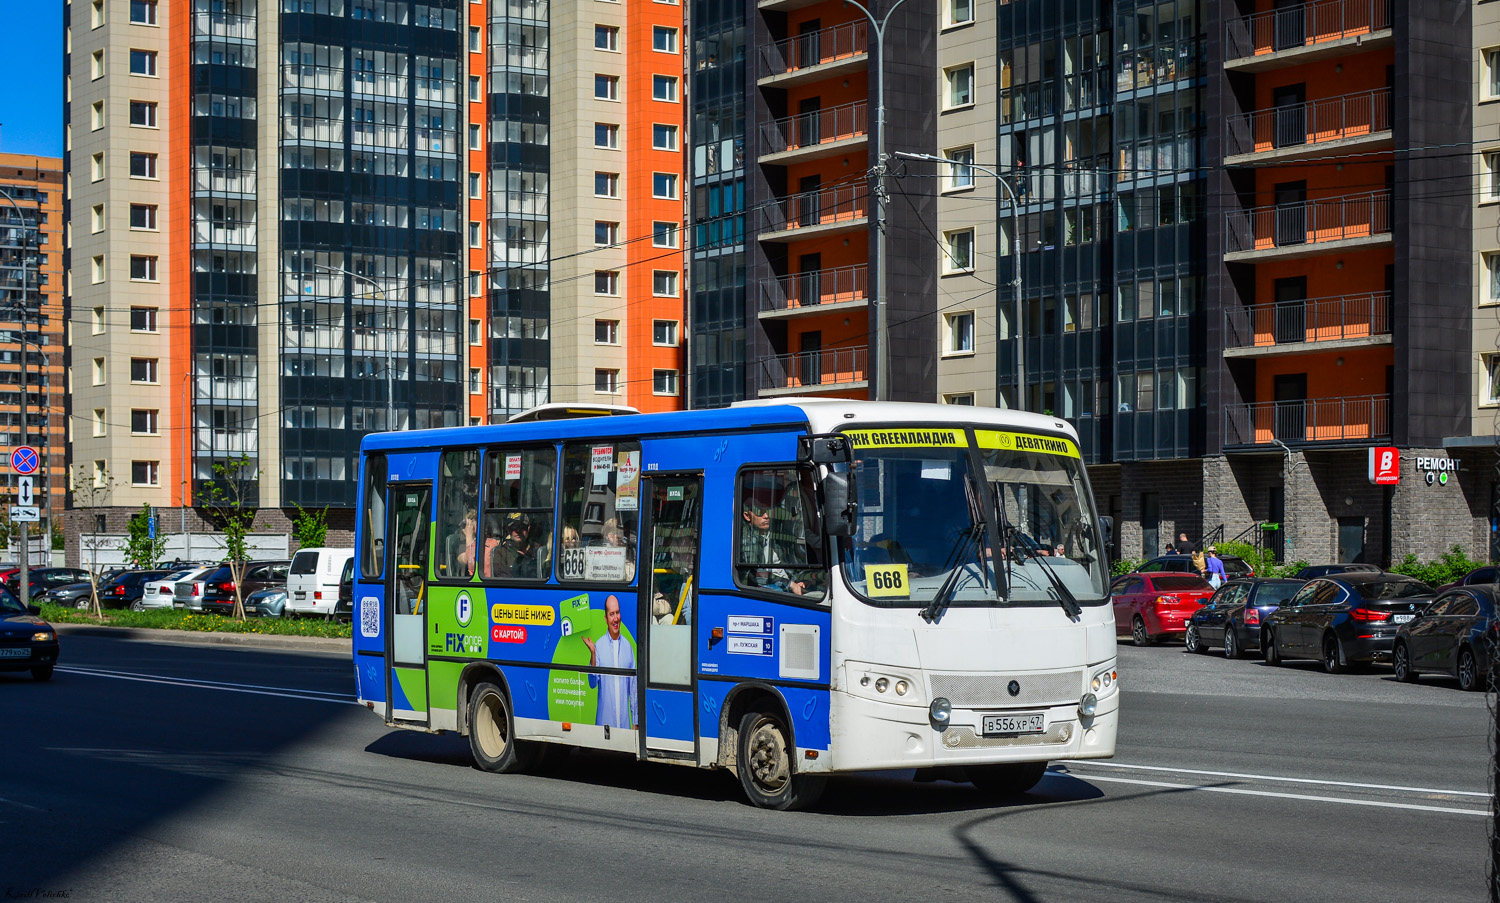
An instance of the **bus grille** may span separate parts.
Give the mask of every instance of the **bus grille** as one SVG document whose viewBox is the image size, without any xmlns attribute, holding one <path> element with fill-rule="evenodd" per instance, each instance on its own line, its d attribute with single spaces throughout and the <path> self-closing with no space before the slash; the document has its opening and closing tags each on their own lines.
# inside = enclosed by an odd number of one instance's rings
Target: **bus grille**
<svg viewBox="0 0 1500 903">
<path fill-rule="evenodd" d="M 1083 673 L 1081 670 L 1038 674 L 1007 675 L 983 674 L 932 674 L 929 679 L 932 697 L 947 697 L 953 706 L 961 708 L 1004 708 L 1053 704 L 1064 704 L 1076 701 L 1083 691 Z M 1007 688 L 1013 679 L 1019 684 L 1020 692 L 1012 697 Z"/>
</svg>

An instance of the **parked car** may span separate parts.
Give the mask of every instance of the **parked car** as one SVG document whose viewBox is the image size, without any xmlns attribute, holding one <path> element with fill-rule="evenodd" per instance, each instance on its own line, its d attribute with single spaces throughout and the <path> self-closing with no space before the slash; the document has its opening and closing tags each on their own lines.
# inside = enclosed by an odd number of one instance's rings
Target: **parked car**
<svg viewBox="0 0 1500 903">
<path fill-rule="evenodd" d="M 1475 569 L 1459 580 L 1448 583 L 1438 588 L 1439 593 L 1462 586 L 1470 586 L 1500 583 L 1500 568 L 1495 565 L 1486 565 Z"/>
<path fill-rule="evenodd" d="M 1180 637 L 1184 635 L 1187 620 L 1215 591 L 1206 580 L 1193 574 L 1173 573 L 1159 573 L 1149 574 L 1136 572 L 1117 577 L 1110 587 L 1118 637 L 1130 637 L 1137 646 L 1147 646 L 1164 637 Z"/>
<path fill-rule="evenodd" d="M 1462 690 L 1469 691 L 1483 689 L 1493 664 L 1493 646 L 1500 638 L 1500 603 L 1500 588 L 1493 584 L 1478 584 L 1444 592 L 1413 620 L 1398 627 L 1392 650 L 1392 663 L 1397 681 L 1415 682 L 1421 672 L 1455 675 Z"/>
<path fill-rule="evenodd" d="M 345 564 L 340 577 L 337 602 L 335 606 L 333 616 L 336 621 L 352 621 L 354 560 L 352 556 Z"/>
<path fill-rule="evenodd" d="M 244 569 L 240 591 L 242 600 L 258 590 L 272 588 L 284 588 L 290 563 L 286 560 L 248 561 Z M 206 587 L 201 603 L 203 611 L 224 614 L 233 614 L 235 600 L 235 584 L 230 566 L 224 563 L 205 579 Z"/>
<path fill-rule="evenodd" d="M 1193 614 L 1186 628 L 1185 643 L 1189 652 L 1207 652 L 1215 648 L 1222 648 L 1226 658 L 1240 658 L 1245 652 L 1259 650 L 1260 627 L 1264 618 L 1288 600 L 1306 582 L 1295 579 L 1271 579 L 1252 578 L 1231 581 L 1223 585 L 1205 605 Z"/>
<path fill-rule="evenodd" d="M 1286 659 L 1312 659 L 1321 661 L 1326 672 L 1341 673 L 1352 665 L 1389 660 L 1398 625 L 1409 622 L 1430 603 L 1435 593 L 1430 586 L 1413 578 L 1393 573 L 1356 571 L 1311 580 L 1265 620 L 1261 632 L 1261 647 L 1266 663 L 1275 665 Z"/>
<path fill-rule="evenodd" d="M 79 609 L 86 609 L 90 607 L 91 595 L 91 584 L 86 580 L 73 584 L 67 584 L 53 589 L 48 592 L 46 601 L 64 607 L 73 607 Z"/>
<path fill-rule="evenodd" d="M 75 568 L 37 568 L 28 572 L 28 600 L 36 601 L 48 596 L 51 591 L 63 586 L 88 580 L 88 572 Z M 18 570 L 13 576 L 5 581 L 5 587 L 19 596 L 20 579 Z"/>
<path fill-rule="evenodd" d="M 202 611 L 202 600 L 207 588 L 207 579 L 219 569 L 220 565 L 197 566 L 173 585 L 174 606 L 192 611 Z"/>
<path fill-rule="evenodd" d="M 300 550 L 293 556 L 286 583 L 288 594 L 288 613 L 292 615 L 314 614 L 332 616 L 337 601 L 339 580 L 346 563 L 353 560 L 353 548 L 309 548 Z"/>
<path fill-rule="evenodd" d="M 1312 565 L 1300 569 L 1295 577 L 1304 581 L 1326 576 L 1333 576 L 1338 574 L 1359 572 L 1368 573 L 1380 573 L 1383 569 L 1374 565 L 1358 563 L 1341 563 L 1335 564 Z"/>
<path fill-rule="evenodd" d="M 29 670 L 35 680 L 44 681 L 51 679 L 59 654 L 59 644 L 57 634 L 50 625 L 39 617 L 39 606 L 23 606 L 18 598 L 8 590 L 0 588 L 0 671 Z"/>
<path fill-rule="evenodd" d="M 160 570 L 124 571 L 106 582 L 101 583 L 98 590 L 101 606 L 111 608 L 133 608 L 135 603 L 142 598 L 147 583 L 163 578 L 171 572 Z M 88 600 L 86 591 L 82 607 L 87 607 Z"/>
<path fill-rule="evenodd" d="M 175 588 L 177 581 L 185 578 L 192 571 L 184 569 L 178 569 L 169 572 L 161 578 L 146 583 L 141 598 L 131 604 L 131 610 L 137 611 L 175 607 Z"/>
<path fill-rule="evenodd" d="M 288 591 L 283 588 L 270 588 L 260 590 L 250 594 L 244 601 L 244 605 L 247 617 L 256 617 L 279 618 L 284 616 L 288 598 Z"/>
<path fill-rule="evenodd" d="M 1137 573 L 1195 573 L 1190 555 L 1169 554 L 1157 557 L 1140 566 Z M 1227 578 L 1232 580 L 1254 576 L 1253 568 L 1242 558 L 1235 556 L 1220 556 Z"/>
</svg>

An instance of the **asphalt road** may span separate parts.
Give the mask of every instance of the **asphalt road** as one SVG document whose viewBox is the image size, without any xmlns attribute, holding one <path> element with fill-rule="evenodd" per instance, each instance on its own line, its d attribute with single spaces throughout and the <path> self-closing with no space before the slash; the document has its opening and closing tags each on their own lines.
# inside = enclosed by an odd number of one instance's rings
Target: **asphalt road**
<svg viewBox="0 0 1500 903">
<path fill-rule="evenodd" d="M 1489 712 L 1485 697 L 1427 677 L 1417 686 L 1398 685 L 1383 671 L 1330 678 L 1307 664 L 1281 668 L 1184 654 L 1178 649 L 1121 647 L 1122 733 L 1115 761 L 1056 765 L 1035 791 L 1010 806 L 986 806 L 965 783 L 914 782 L 898 773 L 841 778 L 814 813 L 770 813 L 746 806 L 731 776 L 596 754 L 576 754 L 545 775 L 495 776 L 474 770 L 463 739 L 391 730 L 351 701 L 352 667 L 344 655 L 286 649 L 217 647 L 65 636 L 63 665 L 49 685 L 0 673 L 0 712 L 7 762 L 0 772 L 0 886 L 7 898 L 118 901 L 252 901 L 703 900 L 1334 901 L 1485 900 Z"/>
</svg>

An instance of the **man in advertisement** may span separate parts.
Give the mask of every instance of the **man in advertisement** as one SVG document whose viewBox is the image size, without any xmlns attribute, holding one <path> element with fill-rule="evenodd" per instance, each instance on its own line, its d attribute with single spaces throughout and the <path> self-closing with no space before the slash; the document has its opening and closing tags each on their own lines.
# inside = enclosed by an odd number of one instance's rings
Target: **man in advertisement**
<svg viewBox="0 0 1500 903">
<path fill-rule="evenodd" d="M 596 724 L 623 729 L 633 729 L 636 723 L 635 712 L 636 684 L 634 675 L 610 674 L 589 674 L 589 685 L 598 689 L 596 716 Z M 609 595 L 605 607 L 607 634 L 596 640 L 584 635 L 583 640 L 590 650 L 590 666 L 633 670 L 635 666 L 635 652 L 630 642 L 623 637 L 620 603 L 615 595 Z"/>
</svg>

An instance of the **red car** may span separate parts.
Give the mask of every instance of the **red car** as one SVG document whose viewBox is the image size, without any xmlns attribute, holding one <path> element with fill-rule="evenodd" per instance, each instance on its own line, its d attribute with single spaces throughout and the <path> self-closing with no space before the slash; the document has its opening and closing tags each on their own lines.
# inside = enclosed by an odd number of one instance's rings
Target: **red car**
<svg viewBox="0 0 1500 903">
<path fill-rule="evenodd" d="M 1188 620 L 1214 593 L 1213 587 L 1205 580 L 1195 575 L 1176 573 L 1137 573 L 1122 575 L 1111 584 L 1111 592 L 1117 637 L 1130 637 L 1137 646 L 1151 645 L 1162 637 L 1184 638 Z"/>
</svg>

